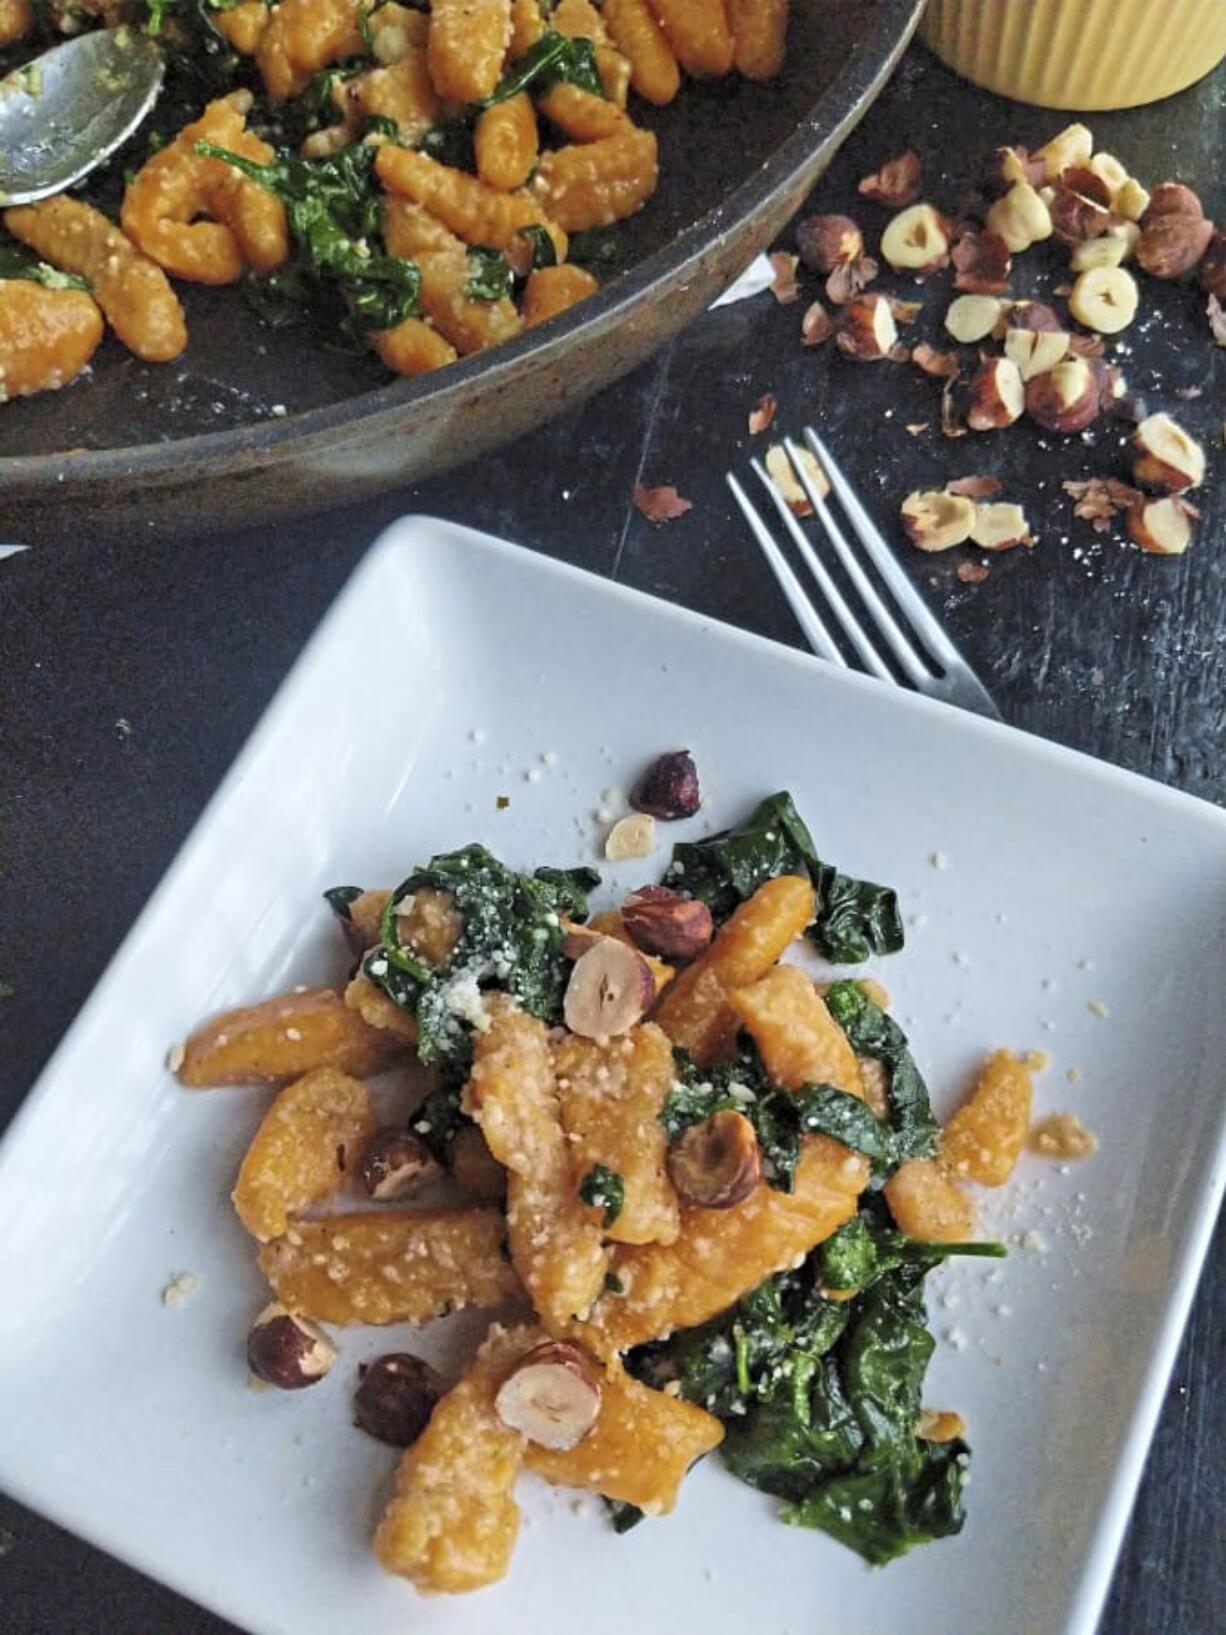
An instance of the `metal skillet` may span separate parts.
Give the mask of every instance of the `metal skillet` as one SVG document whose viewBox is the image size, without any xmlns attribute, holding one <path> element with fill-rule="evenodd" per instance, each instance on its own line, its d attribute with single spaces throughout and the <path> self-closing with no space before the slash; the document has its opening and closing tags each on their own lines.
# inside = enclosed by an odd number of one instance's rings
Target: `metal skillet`
<svg viewBox="0 0 1226 1635">
<path fill-rule="evenodd" d="M 691 84 L 670 109 L 638 112 L 659 132 L 662 187 L 648 208 L 622 229 L 620 262 L 596 297 L 516 341 L 418 380 L 389 380 L 375 359 L 324 346 L 308 329 L 265 329 L 237 291 L 180 285 L 191 337 L 185 357 L 172 365 L 141 365 L 108 338 L 87 377 L 68 389 L 0 406 L 0 536 L 29 543 L 138 535 L 150 538 L 237 528 L 361 500 L 467 460 L 577 405 L 641 362 L 702 311 L 787 221 L 886 81 L 917 23 L 923 0 L 796 0 L 784 73 L 773 84 Z"/>
</svg>

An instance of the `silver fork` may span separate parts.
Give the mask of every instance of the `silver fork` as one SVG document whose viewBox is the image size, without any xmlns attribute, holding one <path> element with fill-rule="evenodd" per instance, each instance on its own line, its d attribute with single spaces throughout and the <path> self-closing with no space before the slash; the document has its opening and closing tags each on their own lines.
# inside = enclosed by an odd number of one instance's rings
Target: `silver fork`
<svg viewBox="0 0 1226 1635">
<path fill-rule="evenodd" d="M 870 579 L 826 500 L 799 459 L 799 450 L 790 438 L 783 441 L 793 468 L 836 555 L 875 629 L 878 643 L 886 648 L 909 683 L 923 694 L 998 720 L 1001 714 L 986 689 L 958 651 L 898 564 L 891 550 L 815 431 L 806 427 L 805 436 L 866 555 L 890 593 L 897 609 L 893 611 Z M 824 600 L 868 673 L 893 686 L 898 680 L 831 575 L 762 463 L 756 457 L 750 464 L 770 496 L 779 517 Z M 831 662 L 849 668 L 848 661 L 768 527 L 735 475 L 729 472 L 727 482 L 814 652 Z"/>
</svg>

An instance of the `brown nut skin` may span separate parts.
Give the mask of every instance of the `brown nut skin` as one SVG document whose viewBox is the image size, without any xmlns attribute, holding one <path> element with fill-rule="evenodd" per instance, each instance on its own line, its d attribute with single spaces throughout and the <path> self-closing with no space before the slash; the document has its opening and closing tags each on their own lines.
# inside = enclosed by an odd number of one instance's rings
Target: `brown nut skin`
<svg viewBox="0 0 1226 1635">
<path fill-rule="evenodd" d="M 1226 301 L 1226 233 L 1217 228 L 1207 248 L 1200 264 L 1199 276 L 1202 287 L 1221 301 Z"/>
<path fill-rule="evenodd" d="M 667 1169 L 674 1188 L 682 1201 L 707 1209 L 727 1210 L 749 1198 L 762 1177 L 762 1155 L 752 1123 L 741 1113 L 726 1109 L 688 1127 L 671 1143 L 667 1156 Z"/>
<path fill-rule="evenodd" d="M 253 1375 L 268 1384 L 282 1390 L 297 1390 L 316 1384 L 329 1372 L 336 1358 L 335 1348 L 319 1326 L 273 1301 L 259 1313 L 249 1333 L 246 1351 L 248 1367 Z"/>
<path fill-rule="evenodd" d="M 630 795 L 630 805 L 636 810 L 663 821 L 674 821 L 694 816 L 701 804 L 701 793 L 696 765 L 688 749 L 680 749 L 659 755 L 643 772 Z"/>
<path fill-rule="evenodd" d="M 1039 301 L 1026 300 L 1009 304 L 1003 316 L 1007 328 L 1053 333 L 1065 330 L 1066 325 L 1050 306 Z"/>
<path fill-rule="evenodd" d="M 980 191 L 991 200 L 1001 197 L 1020 181 L 1036 187 L 1043 185 L 1046 169 L 1043 159 L 1033 159 L 1024 147 L 998 147 L 990 156 L 981 174 Z"/>
<path fill-rule="evenodd" d="M 563 1452 L 575 1448 L 594 1427 L 600 1412 L 602 1393 L 597 1367 L 590 1355 L 574 1342 L 551 1340 L 535 1347 L 519 1360 L 495 1395 L 495 1411 L 504 1424 L 540 1445 Z"/>
<path fill-rule="evenodd" d="M 1147 209 L 1141 218 L 1141 235 L 1136 248 L 1136 260 L 1142 268 L 1153 276 L 1164 279 L 1177 278 L 1197 264 L 1207 250 L 1214 235 L 1213 223 L 1205 219 L 1200 199 L 1192 190 L 1180 183 L 1166 182 L 1154 189 Z"/>
<path fill-rule="evenodd" d="M 1005 241 L 998 235 L 985 230 L 971 229 L 961 235 L 951 250 L 951 259 L 955 269 L 954 288 L 962 292 L 989 295 L 1004 295 L 1012 268 L 1012 256 Z"/>
<path fill-rule="evenodd" d="M 710 944 L 714 931 L 713 921 L 708 905 L 658 885 L 648 885 L 633 893 L 622 905 L 621 916 L 626 930 L 640 951 L 671 962 L 682 963 L 693 959 Z"/>
<path fill-rule="evenodd" d="M 1070 357 L 1045 374 L 1034 376 L 1026 385 L 1026 410 L 1030 417 L 1046 430 L 1066 434 L 1077 432 L 1089 425 L 1100 412 L 1100 380 L 1085 359 Z"/>
<path fill-rule="evenodd" d="M 360 1382 L 354 1396 L 355 1424 L 379 1441 L 401 1448 L 411 1445 L 424 1431 L 434 1406 L 446 1389 L 442 1378 L 424 1361 L 408 1353 L 388 1353 L 360 1369 Z"/>
<path fill-rule="evenodd" d="M 439 1172 L 439 1167 L 423 1142 L 410 1129 L 387 1127 L 376 1132 L 364 1151 L 360 1166 L 361 1179 L 367 1194 L 378 1202 L 392 1201 L 408 1197 Z"/>
<path fill-rule="evenodd" d="M 853 219 L 843 215 L 825 214 L 804 218 L 797 224 L 796 235 L 797 246 L 802 262 L 811 269 L 828 274 L 837 266 L 854 262 L 863 255 L 864 245 L 861 229 Z"/>
<path fill-rule="evenodd" d="M 882 294 L 870 293 L 856 298 L 844 307 L 840 327 L 836 335 L 836 344 L 847 357 L 860 362 L 879 361 L 888 357 L 897 340 L 897 328 L 889 298 Z"/>
<path fill-rule="evenodd" d="M 1113 220 L 1110 204 L 1110 192 L 1103 180 L 1088 168 L 1073 167 L 1062 174 L 1049 208 L 1055 235 L 1068 245 L 1073 246 L 1109 232 Z"/>
</svg>

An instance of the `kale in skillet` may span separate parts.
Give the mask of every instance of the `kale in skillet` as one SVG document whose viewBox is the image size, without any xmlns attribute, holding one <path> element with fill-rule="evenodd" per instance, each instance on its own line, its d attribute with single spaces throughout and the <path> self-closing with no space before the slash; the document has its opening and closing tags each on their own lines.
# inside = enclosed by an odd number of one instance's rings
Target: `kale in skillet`
<svg viewBox="0 0 1226 1635">
<path fill-rule="evenodd" d="M 706 903 L 717 922 L 722 922 L 766 880 L 787 874 L 810 877 L 817 896 L 816 918 L 807 933 L 817 950 L 834 963 L 860 963 L 871 955 L 897 952 L 903 947 L 904 933 L 896 893 L 891 889 L 844 875 L 819 858 L 810 834 L 789 794 L 782 792 L 763 800 L 745 823 L 700 841 L 678 843 L 665 876 L 666 883 Z"/>
</svg>

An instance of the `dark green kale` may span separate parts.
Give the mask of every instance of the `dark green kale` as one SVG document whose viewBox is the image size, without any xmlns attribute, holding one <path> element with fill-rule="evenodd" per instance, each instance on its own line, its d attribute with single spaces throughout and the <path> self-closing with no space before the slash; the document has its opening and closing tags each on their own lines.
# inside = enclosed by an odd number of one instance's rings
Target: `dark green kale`
<svg viewBox="0 0 1226 1635">
<path fill-rule="evenodd" d="M 783 791 L 762 801 L 746 823 L 703 840 L 677 844 L 664 882 L 706 903 L 719 924 L 767 880 L 789 874 L 811 878 L 817 898 L 816 917 L 807 934 L 819 952 L 834 963 L 860 963 L 872 953 L 887 954 L 901 950 L 904 940 L 902 920 L 894 890 L 844 875 L 818 857 L 812 838 L 790 795 Z"/>
<path fill-rule="evenodd" d="M 624 1184 L 622 1176 L 617 1172 L 603 1165 L 594 1165 L 583 1177 L 578 1189 L 578 1195 L 585 1204 L 603 1210 L 602 1224 L 606 1228 L 612 1226 L 621 1215 L 624 1204 Z"/>
<path fill-rule="evenodd" d="M 561 919 L 582 920 L 587 918 L 587 895 L 600 881 L 594 870 L 539 869 L 534 875 L 518 874 L 476 843 L 452 853 L 439 854 L 392 892 L 383 920 L 382 943 L 363 960 L 363 973 L 401 1008 L 415 1016 L 418 1031 L 417 1054 L 426 1063 L 451 1060 L 469 1046 L 472 1017 L 465 1015 L 480 989 L 496 987 L 511 994 L 525 1010 L 552 1023 L 561 1020 L 562 999 L 570 967 L 561 950 L 565 936 Z M 425 964 L 401 941 L 398 925 L 400 904 L 425 886 L 451 893 L 462 928 L 453 952 L 441 968 Z"/>
<path fill-rule="evenodd" d="M 957 1532 L 963 1524 L 962 1496 L 969 1453 L 964 1444 L 929 1445 L 917 1436 L 923 1381 L 934 1343 L 926 1325 L 922 1286 L 928 1265 L 918 1257 L 880 1272 L 871 1286 L 849 1301 L 832 1301 L 822 1292 L 820 1260 L 815 1256 L 800 1269 L 778 1274 L 711 1323 L 631 1351 L 626 1364 L 635 1376 L 657 1387 L 676 1381 L 682 1395 L 714 1412 L 726 1426 L 720 1455 L 733 1475 L 786 1501 L 781 1513 L 790 1523 L 821 1528 L 878 1565 L 922 1542 Z"/>
<path fill-rule="evenodd" d="M 555 244 L 548 231 L 542 226 L 534 224 L 520 229 L 518 234 L 532 244 L 532 270 L 557 266 L 557 253 Z"/>
<path fill-rule="evenodd" d="M 351 919 L 350 905 L 363 894 L 362 888 L 354 886 L 340 886 L 325 890 L 323 894 L 325 900 L 338 918 L 347 922 Z"/>
<path fill-rule="evenodd" d="M 614 1531 L 620 1534 L 626 1533 L 645 1519 L 645 1512 L 639 1507 L 624 1501 L 610 1499 L 606 1497 L 603 1501 Z"/>
<path fill-rule="evenodd" d="M 833 1290 L 866 1290 L 890 1272 L 907 1267 L 925 1272 L 952 1256 L 1004 1257 L 1006 1250 L 997 1242 L 920 1242 L 895 1229 L 880 1193 L 867 1193 L 858 1214 L 842 1226 L 815 1251 L 815 1262 L 822 1285 Z"/>
<path fill-rule="evenodd" d="M 625 245 L 616 227 L 600 227 L 577 231 L 569 236 L 568 260 L 577 264 L 606 274 L 616 267 L 625 253 Z"/>
<path fill-rule="evenodd" d="M 442 164 L 471 173 L 476 171 L 476 160 L 474 142 L 475 116 L 469 112 L 448 120 L 437 123 L 426 130 L 416 144 L 418 150 Z"/>
<path fill-rule="evenodd" d="M 461 1109 L 461 1098 L 471 1065 L 471 1039 L 467 1037 L 457 1044 L 451 1056 L 440 1064 L 437 1084 L 425 1097 L 413 1115 L 412 1126 L 436 1160 L 445 1166 L 450 1166 L 452 1148 L 457 1134 L 474 1123 Z"/>
<path fill-rule="evenodd" d="M 296 269 L 321 290 L 341 296 L 352 327 L 359 331 L 390 329 L 418 311 L 420 273 L 414 262 L 387 254 L 382 248 L 379 192 L 371 173 L 375 150 L 363 143 L 353 144 L 326 158 L 308 160 L 287 154 L 262 165 L 209 142 L 196 142 L 196 152 L 225 161 L 283 200 L 294 244 Z"/>
<path fill-rule="evenodd" d="M 847 980 L 834 984 L 825 995 L 827 1007 L 848 1038 L 857 1054 L 880 1060 L 886 1072 L 889 1120 L 894 1136 L 896 1161 L 901 1162 L 934 1154 L 940 1129 L 932 1113 L 927 1088 L 910 1052 L 905 1034 L 885 1011 L 869 998 L 855 981 Z"/>
<path fill-rule="evenodd" d="M 481 246 L 471 248 L 468 255 L 469 273 L 465 288 L 466 299 L 493 302 L 511 295 L 513 288 L 513 273 L 509 263 L 501 251 Z"/>
<path fill-rule="evenodd" d="M 571 38 L 549 29 L 514 65 L 503 78 L 493 93 L 481 106 L 490 107 L 507 100 L 525 90 L 540 94 L 556 83 L 567 82 L 603 98 L 604 90 L 596 64 L 593 43 L 585 38 Z"/>
</svg>

